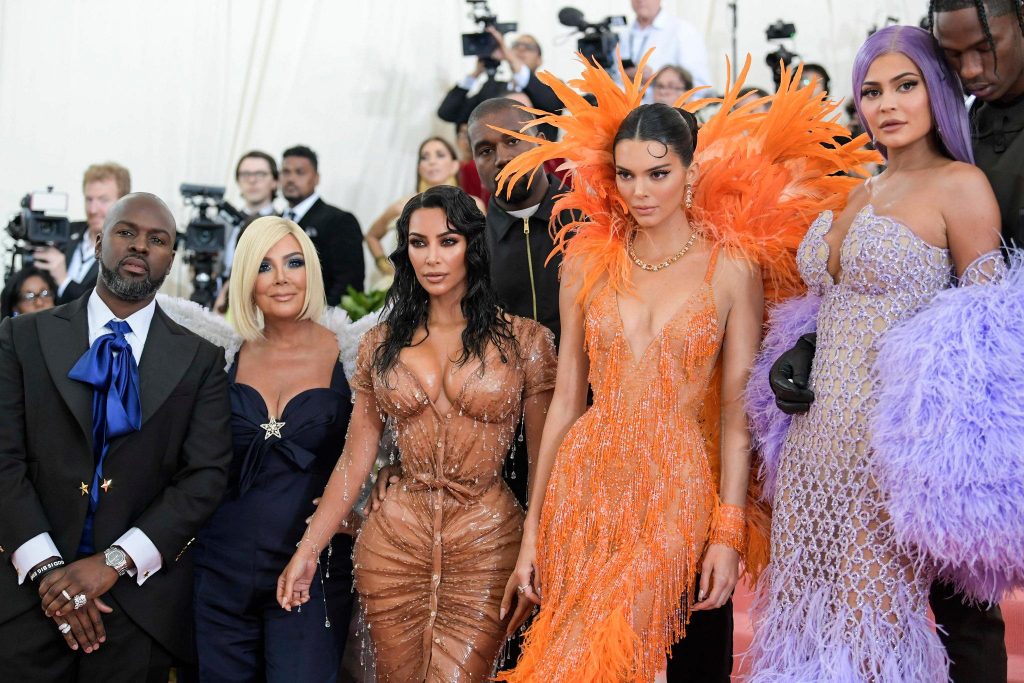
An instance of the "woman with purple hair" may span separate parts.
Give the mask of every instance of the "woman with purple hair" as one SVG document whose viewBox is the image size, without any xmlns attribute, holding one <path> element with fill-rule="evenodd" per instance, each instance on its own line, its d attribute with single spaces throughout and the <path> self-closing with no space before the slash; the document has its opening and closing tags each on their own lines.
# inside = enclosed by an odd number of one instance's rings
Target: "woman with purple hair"
<svg viewBox="0 0 1024 683">
<path fill-rule="evenodd" d="M 811 226 L 796 256 L 809 295 L 776 308 L 762 356 L 769 364 L 803 332 L 807 343 L 816 345 L 809 387 L 816 399 L 807 413 L 789 418 L 778 411 L 767 385 L 767 367 L 755 367 L 748 392 L 752 429 L 763 464 L 765 494 L 773 500 L 772 561 L 759 584 L 755 610 L 751 681 L 903 682 L 948 680 L 948 660 L 926 612 L 929 587 L 939 573 L 981 599 L 997 599 L 1000 591 L 1024 578 L 1020 562 L 991 547 L 1005 537 L 1015 551 L 1023 544 L 1020 515 L 1000 505 L 1024 493 L 1020 477 L 1024 430 L 1019 388 L 1006 392 L 1015 412 L 984 396 L 993 378 L 1024 358 L 1019 336 L 1024 336 L 1024 298 L 996 290 L 1021 286 L 1018 269 L 1009 277 L 999 247 L 1000 214 L 985 175 L 974 166 L 960 80 L 948 69 L 930 34 L 916 27 L 892 26 L 873 34 L 858 51 L 853 72 L 854 96 L 861 122 L 887 160 L 887 169 L 851 191 L 843 212 L 822 214 Z"/>
</svg>

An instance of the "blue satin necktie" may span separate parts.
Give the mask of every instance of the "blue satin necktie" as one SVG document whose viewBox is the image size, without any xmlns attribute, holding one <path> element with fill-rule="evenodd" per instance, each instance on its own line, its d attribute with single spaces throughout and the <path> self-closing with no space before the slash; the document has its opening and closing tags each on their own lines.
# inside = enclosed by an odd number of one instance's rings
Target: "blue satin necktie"
<svg viewBox="0 0 1024 683">
<path fill-rule="evenodd" d="M 130 345 L 124 335 L 132 331 L 127 322 L 112 320 L 105 325 L 113 332 L 100 336 L 69 372 L 69 378 L 91 385 L 94 389 L 93 404 L 93 449 L 96 465 L 89 493 L 89 507 L 79 546 L 79 555 L 94 554 L 93 525 L 95 513 L 99 503 L 100 485 L 103 480 L 103 465 L 111 439 L 139 430 L 141 426 L 141 406 L 138 368 Z"/>
</svg>

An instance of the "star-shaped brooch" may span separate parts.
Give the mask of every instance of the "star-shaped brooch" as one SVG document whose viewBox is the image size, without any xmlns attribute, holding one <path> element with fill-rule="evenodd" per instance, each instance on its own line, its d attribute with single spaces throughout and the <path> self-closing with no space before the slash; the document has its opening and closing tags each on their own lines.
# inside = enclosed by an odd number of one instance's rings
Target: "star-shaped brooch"
<svg viewBox="0 0 1024 683">
<path fill-rule="evenodd" d="M 265 440 L 268 440 L 272 436 L 282 439 L 281 430 L 285 425 L 285 422 L 278 422 L 275 417 L 271 416 L 269 423 L 261 424 L 260 427 L 265 430 Z"/>
<path fill-rule="evenodd" d="M 81 493 L 82 496 L 85 496 L 89 494 L 89 486 L 86 482 L 81 482 L 80 485 L 79 489 Z"/>
<path fill-rule="evenodd" d="M 112 479 L 104 479 L 100 487 L 104 492 L 104 493 L 108 493 L 112 485 Z"/>
</svg>

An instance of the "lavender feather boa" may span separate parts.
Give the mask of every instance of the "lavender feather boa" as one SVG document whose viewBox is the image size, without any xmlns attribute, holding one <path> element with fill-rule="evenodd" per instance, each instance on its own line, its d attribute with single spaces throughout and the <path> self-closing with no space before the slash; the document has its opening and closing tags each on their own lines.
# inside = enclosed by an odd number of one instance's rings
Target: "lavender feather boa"
<svg viewBox="0 0 1024 683">
<path fill-rule="evenodd" d="M 759 459 L 758 475 L 762 483 L 762 500 L 770 501 L 774 498 L 779 459 L 791 418 L 776 407 L 774 395 L 769 384 L 769 372 L 773 363 L 783 353 L 793 347 L 801 335 L 815 331 L 817 324 L 817 315 L 821 300 L 819 296 L 810 293 L 775 305 L 769 312 L 768 330 L 763 341 L 761 350 L 755 359 L 746 389 L 746 405 L 753 445 Z"/>
<path fill-rule="evenodd" d="M 1007 590 L 1024 585 L 1024 332 L 1024 256 L 1016 254 L 1013 266 L 998 282 L 943 290 L 924 310 L 890 330 L 882 337 L 874 369 L 880 379 L 878 399 L 871 426 L 874 474 L 886 497 L 897 540 L 935 565 L 941 576 L 975 599 L 996 603 Z"/>
</svg>

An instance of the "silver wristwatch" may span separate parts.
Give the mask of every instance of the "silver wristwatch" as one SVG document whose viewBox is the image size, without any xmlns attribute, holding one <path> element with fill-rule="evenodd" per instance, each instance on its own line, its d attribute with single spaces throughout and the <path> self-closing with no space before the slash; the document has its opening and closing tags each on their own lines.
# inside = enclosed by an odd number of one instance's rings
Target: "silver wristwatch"
<svg viewBox="0 0 1024 683">
<path fill-rule="evenodd" d="M 125 552 L 117 546 L 113 546 L 106 549 L 104 552 L 105 561 L 106 565 L 112 568 L 117 572 L 119 576 L 123 576 L 126 572 L 128 568 L 128 558 Z"/>
</svg>

